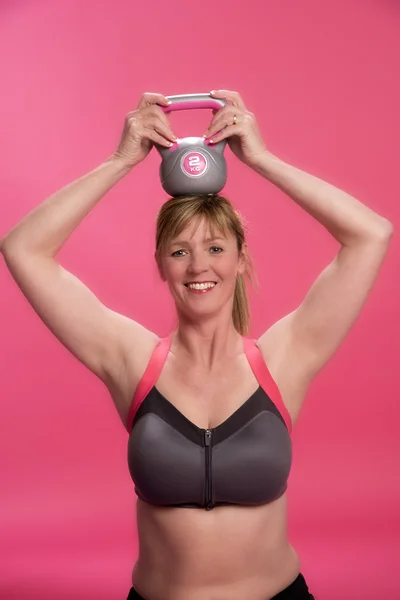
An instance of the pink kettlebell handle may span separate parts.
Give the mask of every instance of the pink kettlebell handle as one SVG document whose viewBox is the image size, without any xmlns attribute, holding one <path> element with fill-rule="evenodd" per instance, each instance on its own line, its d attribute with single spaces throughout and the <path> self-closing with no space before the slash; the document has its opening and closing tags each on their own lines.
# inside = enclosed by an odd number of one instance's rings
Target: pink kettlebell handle
<svg viewBox="0 0 400 600">
<path fill-rule="evenodd" d="M 213 98 L 210 94 L 203 93 L 201 94 L 186 94 L 171 96 L 166 96 L 167 99 L 171 101 L 171 105 L 162 108 L 165 113 L 181 110 L 200 109 L 211 109 L 218 110 L 227 104 L 226 100 Z"/>
</svg>

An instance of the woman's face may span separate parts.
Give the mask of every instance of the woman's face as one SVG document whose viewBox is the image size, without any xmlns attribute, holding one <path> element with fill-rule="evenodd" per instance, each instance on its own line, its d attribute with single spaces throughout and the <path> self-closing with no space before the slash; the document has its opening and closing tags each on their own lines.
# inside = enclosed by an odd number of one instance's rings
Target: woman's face
<svg viewBox="0 0 400 600">
<path fill-rule="evenodd" d="M 236 279 L 238 274 L 243 274 L 246 267 L 244 254 L 239 255 L 235 236 L 229 232 L 226 237 L 216 229 L 214 233 L 216 237 L 212 238 L 210 231 L 204 219 L 199 222 L 187 227 L 177 238 L 172 241 L 161 258 L 160 271 L 163 280 L 167 281 L 169 288 L 174 299 L 178 310 L 192 317 L 217 315 L 223 307 L 227 307 L 231 315 Z M 194 290 L 189 284 L 198 284 Z"/>
</svg>

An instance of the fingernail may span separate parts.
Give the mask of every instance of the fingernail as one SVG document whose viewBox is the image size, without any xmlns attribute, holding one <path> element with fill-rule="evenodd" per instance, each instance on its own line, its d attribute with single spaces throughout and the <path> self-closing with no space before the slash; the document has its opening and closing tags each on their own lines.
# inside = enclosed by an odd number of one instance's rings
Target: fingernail
<svg viewBox="0 0 400 600">
<path fill-rule="evenodd" d="M 172 101 L 168 100 L 167 103 L 168 105 L 172 104 Z"/>
<path fill-rule="evenodd" d="M 216 92 L 217 91 L 213 90 L 209 93 L 211 94 L 215 94 Z"/>
</svg>

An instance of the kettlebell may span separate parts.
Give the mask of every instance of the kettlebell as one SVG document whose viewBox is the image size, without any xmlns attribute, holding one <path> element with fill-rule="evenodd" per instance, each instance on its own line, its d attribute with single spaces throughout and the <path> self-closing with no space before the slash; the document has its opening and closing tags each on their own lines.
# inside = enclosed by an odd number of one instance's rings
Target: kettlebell
<svg viewBox="0 0 400 600">
<path fill-rule="evenodd" d="M 227 177 L 226 161 L 223 155 L 227 140 L 223 140 L 211 146 L 201 137 L 186 137 L 178 140 L 169 148 L 155 144 L 162 158 L 159 171 L 162 188 L 171 196 L 194 195 L 210 195 L 218 193 L 225 185 Z M 171 101 L 171 105 L 161 108 L 167 113 L 178 110 L 197 109 L 220 109 L 228 103 L 222 99 L 216 99 L 206 92 L 198 94 L 188 94 L 169 96 L 165 97 Z"/>
</svg>

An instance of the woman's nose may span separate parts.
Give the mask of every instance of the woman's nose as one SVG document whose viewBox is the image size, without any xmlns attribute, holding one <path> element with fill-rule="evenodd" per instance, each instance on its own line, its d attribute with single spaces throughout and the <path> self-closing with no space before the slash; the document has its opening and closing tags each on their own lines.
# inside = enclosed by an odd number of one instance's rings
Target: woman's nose
<svg viewBox="0 0 400 600">
<path fill-rule="evenodd" d="M 192 254 L 191 259 L 188 266 L 188 271 L 194 273 L 200 273 L 208 269 L 208 262 L 207 257 L 199 253 L 200 254 Z"/>
</svg>

